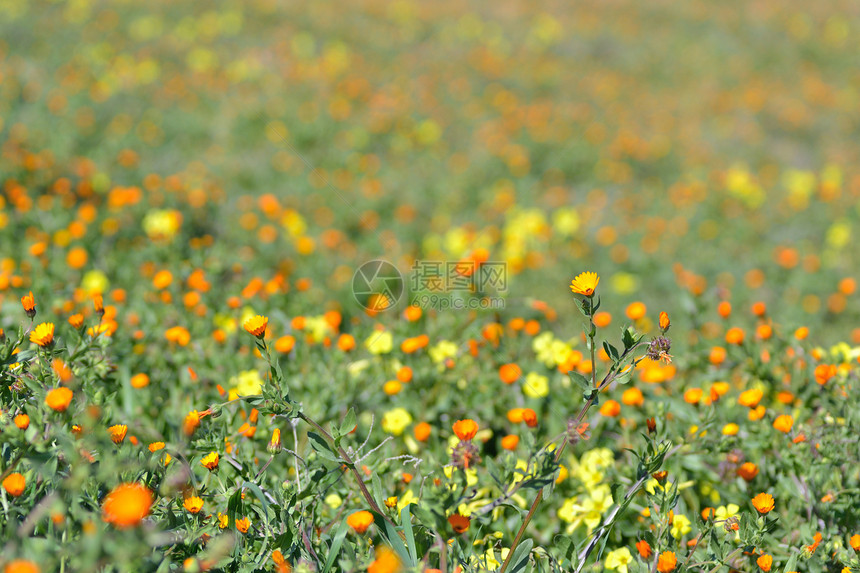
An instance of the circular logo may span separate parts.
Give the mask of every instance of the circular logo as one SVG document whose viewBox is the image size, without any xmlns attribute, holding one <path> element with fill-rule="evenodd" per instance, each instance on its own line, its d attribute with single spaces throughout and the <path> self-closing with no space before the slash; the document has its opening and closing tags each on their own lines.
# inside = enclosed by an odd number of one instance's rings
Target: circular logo
<svg viewBox="0 0 860 573">
<path fill-rule="evenodd" d="M 358 267 L 353 277 L 352 286 L 353 295 L 358 303 L 367 310 L 380 312 L 390 309 L 398 302 L 403 293 L 404 287 L 402 275 L 395 266 L 385 260 L 374 260 L 365 263 Z"/>
</svg>

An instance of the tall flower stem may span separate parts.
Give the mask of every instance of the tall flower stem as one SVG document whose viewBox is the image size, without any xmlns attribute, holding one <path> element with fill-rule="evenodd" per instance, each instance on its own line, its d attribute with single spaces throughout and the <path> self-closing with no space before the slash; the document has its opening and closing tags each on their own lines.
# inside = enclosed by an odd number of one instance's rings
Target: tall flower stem
<svg viewBox="0 0 860 573">
<path fill-rule="evenodd" d="M 597 394 L 612 383 L 619 373 L 615 369 L 615 364 L 598 384 L 596 375 L 594 339 L 596 332 L 596 327 L 593 320 L 594 308 L 593 298 L 589 297 L 588 315 L 589 319 L 589 331 L 588 335 L 592 365 L 592 385 L 595 389 L 594 393 L 589 397 L 571 425 L 575 426 L 582 422 L 587 413 L 597 398 Z M 534 515 L 543 498 L 543 488 L 537 494 L 513 541 L 508 554 L 498 573 L 505 573 L 517 548 L 523 537 L 527 527 Z M 559 463 L 562 455 L 569 441 L 569 437 L 567 434 L 562 443 L 556 451 L 555 463 Z M 626 350 L 618 360 L 619 365 L 642 344 L 638 343 Z"/>
</svg>

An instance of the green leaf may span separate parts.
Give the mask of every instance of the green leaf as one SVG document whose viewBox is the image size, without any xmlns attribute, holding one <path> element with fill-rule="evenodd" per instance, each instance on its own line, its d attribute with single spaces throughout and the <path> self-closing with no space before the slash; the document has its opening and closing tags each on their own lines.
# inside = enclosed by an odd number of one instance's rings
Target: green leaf
<svg viewBox="0 0 860 573">
<path fill-rule="evenodd" d="M 603 345 L 604 350 L 613 360 L 617 361 L 619 358 L 619 353 L 617 349 L 612 345 L 605 341 L 604 340 Z"/>
<path fill-rule="evenodd" d="M 347 520 L 343 518 L 333 539 L 329 551 L 322 573 L 328 573 L 330 570 L 339 552 L 348 530 Z"/>
<path fill-rule="evenodd" d="M 347 435 L 356 428 L 356 416 L 353 408 L 350 408 L 340 426 L 339 431 L 341 435 Z"/>
<path fill-rule="evenodd" d="M 510 571 L 514 573 L 525 570 L 529 562 L 529 556 L 533 547 L 533 542 L 530 538 L 520 543 L 520 544 L 515 551 L 513 556 L 511 559 L 511 566 Z"/>
<path fill-rule="evenodd" d="M 337 455 L 325 439 L 315 432 L 308 431 L 308 436 L 312 448 L 321 456 L 326 459 L 337 462 L 341 461 Z"/>
<path fill-rule="evenodd" d="M 413 563 L 417 562 L 418 559 L 417 554 L 415 540 L 411 520 L 410 508 L 411 504 L 407 504 L 403 508 L 400 515 L 401 525 L 405 537 L 406 545 Z"/>
<path fill-rule="evenodd" d="M 580 386 L 583 390 L 590 391 L 591 389 L 591 382 L 585 376 L 578 372 L 572 370 L 568 372 L 569 379 L 574 383 Z"/>
</svg>

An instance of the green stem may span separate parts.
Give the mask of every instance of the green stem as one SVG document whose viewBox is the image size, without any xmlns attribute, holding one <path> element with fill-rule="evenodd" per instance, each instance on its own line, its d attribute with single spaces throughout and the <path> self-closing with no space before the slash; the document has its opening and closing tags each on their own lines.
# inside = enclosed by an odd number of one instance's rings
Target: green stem
<svg viewBox="0 0 860 573">
<path fill-rule="evenodd" d="M 613 367 L 607 373 L 598 386 L 596 382 L 596 369 L 593 362 L 594 353 L 593 338 L 591 335 L 592 345 L 592 384 L 596 386 L 595 392 L 586 402 L 572 424 L 577 426 L 584 418 L 600 391 L 609 386 L 614 380 L 618 374 Z M 505 573 L 517 547 L 521 541 L 527 527 L 543 498 L 543 488 L 538 493 L 516 535 L 508 554 L 498 573 Z M 625 351 L 619 359 L 618 363 L 622 362 L 643 343 L 640 342 Z M 569 439 L 566 437 L 557 451 L 555 461 L 558 463 Z M 592 327 L 590 332 L 594 332 L 592 315 L 593 313 L 590 308 L 590 323 Z"/>
</svg>

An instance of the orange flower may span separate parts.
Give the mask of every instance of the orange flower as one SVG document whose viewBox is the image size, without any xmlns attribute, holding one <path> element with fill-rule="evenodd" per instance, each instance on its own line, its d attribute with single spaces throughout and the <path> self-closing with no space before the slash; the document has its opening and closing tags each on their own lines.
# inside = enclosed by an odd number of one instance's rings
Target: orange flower
<svg viewBox="0 0 860 573">
<path fill-rule="evenodd" d="M 752 312 L 755 316 L 760 317 L 764 316 L 766 313 L 766 306 L 764 302 L 755 302 L 751 307 Z"/>
<path fill-rule="evenodd" d="M 647 541 L 643 539 L 637 542 L 635 546 L 640 556 L 644 559 L 648 559 L 652 555 L 652 551 L 651 547 Z"/>
<path fill-rule="evenodd" d="M 243 518 L 235 520 L 236 529 L 242 533 L 247 533 L 251 523 L 249 517 L 243 517 Z"/>
<path fill-rule="evenodd" d="M 8 562 L 4 569 L 4 573 L 40 573 L 40 570 L 36 563 L 28 560 L 20 559 Z"/>
<path fill-rule="evenodd" d="M 860 534 L 854 534 L 849 540 L 850 545 L 855 552 L 860 552 Z"/>
<path fill-rule="evenodd" d="M 592 272 L 583 272 L 571 281 L 570 288 L 573 293 L 589 297 L 593 296 L 600 279 L 596 273 Z"/>
<path fill-rule="evenodd" d="M 741 393 L 738 400 L 738 404 L 751 408 L 755 408 L 759 403 L 763 397 L 763 390 L 755 388 L 747 390 Z"/>
<path fill-rule="evenodd" d="M 30 319 L 34 318 L 36 314 L 36 304 L 34 296 L 31 290 L 29 293 L 21 298 L 21 302 L 24 310 Z"/>
<path fill-rule="evenodd" d="M 108 428 L 109 433 L 112 441 L 116 444 L 122 443 L 125 438 L 127 431 L 127 426 L 118 424 Z"/>
<path fill-rule="evenodd" d="M 355 339 L 352 335 L 344 333 L 340 335 L 337 342 L 337 346 L 340 350 L 344 352 L 348 352 L 355 348 L 356 344 Z"/>
<path fill-rule="evenodd" d="M 744 330 L 738 327 L 733 327 L 728 330 L 725 337 L 726 343 L 735 345 L 739 345 L 743 343 L 745 335 Z"/>
<path fill-rule="evenodd" d="M 756 561 L 757 564 L 763 571 L 768 572 L 770 571 L 773 561 L 772 556 L 766 554 L 762 554 Z"/>
<path fill-rule="evenodd" d="M 149 451 L 153 453 L 159 451 L 165 447 L 165 443 L 160 441 L 158 442 L 154 442 L 149 444 L 148 447 Z"/>
<path fill-rule="evenodd" d="M 130 378 L 130 385 L 134 388 L 138 389 L 143 388 L 149 385 L 150 379 L 148 375 L 144 373 L 137 373 Z"/>
<path fill-rule="evenodd" d="M 647 311 L 646 305 L 642 302 L 636 301 L 627 306 L 625 313 L 630 320 L 636 321 L 644 317 Z"/>
<path fill-rule="evenodd" d="M 519 436 L 512 434 L 503 437 L 501 441 L 501 445 L 503 449 L 511 451 L 516 449 L 518 445 L 519 441 Z"/>
<path fill-rule="evenodd" d="M 717 309 L 718 313 L 721 317 L 725 319 L 729 317 L 732 309 L 731 304 L 727 301 L 723 301 L 719 303 L 719 304 Z"/>
<path fill-rule="evenodd" d="M 432 429 L 429 423 L 425 422 L 421 422 L 414 427 L 413 432 L 416 439 L 420 442 L 425 442 L 430 436 Z"/>
<path fill-rule="evenodd" d="M 458 438 L 462 441 L 470 441 L 475 435 L 479 428 L 477 423 L 471 419 L 466 419 L 464 420 L 459 420 L 453 424 L 453 429 Z"/>
<path fill-rule="evenodd" d="M 700 388 L 691 388 L 686 390 L 684 394 L 684 399 L 686 403 L 693 404 L 697 404 L 701 401 L 703 394 L 703 390 Z"/>
<path fill-rule="evenodd" d="M 503 364 L 499 369 L 499 375 L 501 380 L 506 384 L 512 384 L 521 376 L 522 372 L 521 368 L 515 363 Z"/>
<path fill-rule="evenodd" d="M 657 565 L 657 571 L 660 573 L 669 573 L 675 569 L 677 562 L 675 552 L 665 551 L 659 555 Z"/>
<path fill-rule="evenodd" d="M 738 467 L 736 471 L 737 475 L 746 481 L 750 482 L 758 475 L 759 471 L 757 465 L 751 462 L 746 462 Z"/>
<path fill-rule="evenodd" d="M 13 421 L 17 428 L 22 430 L 26 430 L 29 426 L 30 420 L 28 414 L 20 414 L 15 416 Z"/>
<path fill-rule="evenodd" d="M 272 436 L 270 441 L 267 446 L 267 450 L 270 454 L 274 455 L 280 452 L 282 448 L 281 439 L 281 432 L 279 428 L 274 428 Z"/>
<path fill-rule="evenodd" d="M 376 550 L 376 558 L 367 569 L 367 573 L 397 573 L 402 570 L 402 565 L 395 551 L 387 547 L 383 546 Z"/>
<path fill-rule="evenodd" d="M 792 416 L 788 415 L 780 415 L 774 420 L 773 427 L 778 430 L 785 433 L 789 433 L 791 431 L 793 424 L 793 420 Z"/>
<path fill-rule="evenodd" d="M 753 505 L 758 512 L 763 515 L 774 509 L 774 499 L 769 493 L 758 493 L 752 500 Z"/>
<path fill-rule="evenodd" d="M 464 533 L 469 529 L 470 523 L 470 518 L 457 514 L 453 514 L 448 517 L 448 522 L 452 527 L 456 534 L 460 534 Z"/>
<path fill-rule="evenodd" d="M 634 406 L 641 407 L 644 403 L 644 398 L 643 394 L 640 389 L 633 387 L 625 390 L 622 395 L 622 403 L 629 406 Z"/>
<path fill-rule="evenodd" d="M 595 326 L 602 328 L 606 327 L 610 325 L 612 321 L 612 315 L 608 312 L 600 311 L 594 315 L 593 319 Z"/>
<path fill-rule="evenodd" d="M 192 514 L 196 514 L 200 512 L 202 508 L 204 503 L 203 499 L 197 496 L 190 496 L 185 498 L 183 505 L 186 510 Z"/>
<path fill-rule="evenodd" d="M 3 480 L 2 485 L 6 492 L 13 497 L 17 497 L 23 494 L 26 486 L 26 478 L 21 474 L 16 472 L 10 474 Z"/>
<path fill-rule="evenodd" d="M 668 314 L 664 311 L 659 314 L 658 324 L 661 330 L 665 333 L 669 328 L 671 324 Z"/>
<path fill-rule="evenodd" d="M 212 452 L 201 459 L 201 465 L 210 471 L 214 471 L 218 467 L 219 463 L 219 454 L 216 452 Z"/>
<path fill-rule="evenodd" d="M 35 327 L 33 331 L 30 334 L 29 340 L 41 347 L 49 346 L 53 342 L 54 334 L 54 323 L 42 323 Z"/>
<path fill-rule="evenodd" d="M 70 404 L 73 397 L 73 391 L 65 387 L 60 387 L 48 391 L 45 398 L 45 404 L 50 408 L 58 412 L 65 412 Z"/>
<path fill-rule="evenodd" d="M 69 324 L 76 329 L 80 329 L 83 324 L 84 318 L 82 314 L 78 313 L 77 314 L 71 315 L 68 319 Z"/>
<path fill-rule="evenodd" d="M 803 340 L 807 338 L 809 334 L 809 328 L 804 326 L 803 326 L 796 329 L 794 333 L 794 337 L 798 340 Z"/>
<path fill-rule="evenodd" d="M 724 347 L 712 347 L 709 356 L 709 360 L 711 364 L 717 366 L 723 363 L 726 359 L 727 353 Z"/>
<path fill-rule="evenodd" d="M 617 417 L 620 413 L 620 405 L 617 401 L 613 400 L 608 400 L 602 404 L 599 411 L 603 416 L 610 417 Z"/>
<path fill-rule="evenodd" d="M 523 410 L 522 419 L 525 422 L 527 426 L 533 428 L 538 425 L 538 420 L 536 412 L 532 408 L 528 408 Z"/>
<path fill-rule="evenodd" d="M 281 353 L 286 354 L 292 351 L 295 345 L 295 338 L 290 335 L 286 335 L 279 338 L 275 341 L 275 350 Z M 338 343 L 339 347 L 343 350 L 340 340 Z M 342 340 L 344 336 L 350 336 L 348 335 L 341 335 L 341 341 Z"/>
<path fill-rule="evenodd" d="M 350 514 L 347 518 L 347 523 L 357 534 L 364 534 L 374 521 L 374 516 L 368 511 L 362 510 Z"/>
<path fill-rule="evenodd" d="M 289 563 L 285 559 L 281 551 L 279 550 L 273 551 L 271 556 L 273 561 L 275 565 L 275 573 L 291 573 L 292 569 Z"/>
<path fill-rule="evenodd" d="M 244 323 L 243 326 L 246 331 L 256 337 L 262 339 L 265 333 L 268 323 L 268 317 L 257 315 L 247 319 Z"/>
<path fill-rule="evenodd" d="M 838 370 L 836 365 L 820 364 L 815 367 L 814 374 L 816 382 L 820 385 L 824 385 L 837 374 Z"/>
<path fill-rule="evenodd" d="M 93 306 L 96 313 L 101 316 L 105 315 L 105 310 L 104 306 L 103 297 L 101 293 L 96 293 L 93 297 Z"/>
<path fill-rule="evenodd" d="M 106 497 L 103 506 L 103 520 L 117 527 L 124 528 L 136 526 L 145 517 L 149 514 L 153 499 L 152 493 L 145 485 L 138 483 L 126 483 L 116 487 Z"/>
</svg>

